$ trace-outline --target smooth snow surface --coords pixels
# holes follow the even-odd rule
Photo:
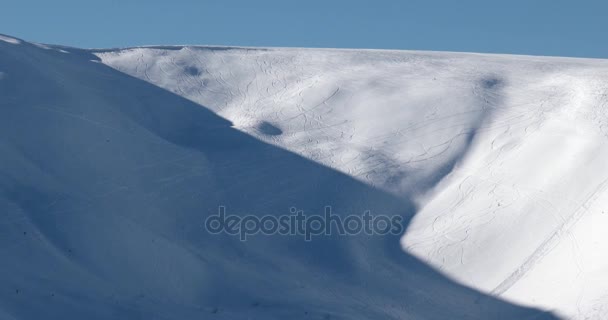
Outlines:
[[[608,174],[605,169],[608,152],[608,61],[575,59],[396,51],[195,47],[156,47],[92,51],[69,48],[0,42],[0,207],[5,214],[0,223],[0,282],[0,318],[15,319],[480,319],[604,319],[608,310],[608,241],[601,228],[607,226]],[[317,214],[330,204],[338,214],[402,214],[410,224],[404,236],[323,236],[306,243],[301,237],[256,236],[244,243],[232,236],[209,235],[202,227],[205,218],[224,204],[232,214],[287,214],[292,206]]]

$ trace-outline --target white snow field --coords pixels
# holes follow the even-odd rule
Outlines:
[[[608,60],[404,51],[213,47],[185,46],[90,50],[36,44],[2,35],[0,41],[0,194],[0,319],[605,319],[608,315],[608,220],[608,154]],[[256,235],[243,242],[234,236],[208,234],[203,221],[223,204],[231,214],[283,215],[293,206],[318,215],[328,204],[338,214],[400,214],[409,223],[403,236],[319,236],[308,242],[301,237]]]

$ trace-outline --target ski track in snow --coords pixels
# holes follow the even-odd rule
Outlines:
[[[152,48],[133,48],[122,51],[98,53],[104,63],[172,91],[183,93],[184,97],[211,108],[220,115],[234,122],[241,130],[398,195],[413,189],[421,195],[419,202],[422,208],[443,207],[444,200],[433,195],[449,192],[453,183],[458,185],[459,201],[441,210],[432,209],[419,211],[403,240],[404,246],[420,257],[467,284],[492,294],[527,303],[526,297],[508,295],[509,288],[522,281],[525,275],[566,236],[578,249],[576,255],[587,254],[578,246],[573,227],[586,213],[585,207],[605,192],[605,181],[597,181],[598,188],[585,200],[572,200],[578,197],[562,190],[564,204],[553,203],[553,199],[540,196],[545,192],[534,180],[526,187],[524,179],[509,179],[508,173],[518,157],[526,157],[531,168],[544,165],[529,155],[528,141],[537,141],[541,145],[552,142],[544,137],[553,133],[544,127],[556,119],[570,119],[583,129],[572,133],[598,140],[598,132],[604,134],[606,113],[597,114],[606,103],[606,62],[601,60],[404,52],[272,49],[260,50],[207,51],[203,48],[185,48],[169,53],[178,60],[189,61],[181,52],[187,51],[189,57],[196,56],[197,68],[204,70],[218,85],[195,91],[196,82],[188,83],[172,75],[145,76],[131,65],[130,54],[140,53],[155,61],[167,52]],[[501,250],[512,251],[504,246],[512,239],[506,236],[498,244],[488,245],[486,255],[475,256],[479,242],[493,232],[504,232],[517,238],[519,252],[510,254],[508,262],[487,254]],[[553,218],[547,223],[530,236],[519,236],[514,223],[518,220],[526,226],[523,230],[534,230],[533,224],[544,214]],[[254,121],[268,121],[282,130],[280,135],[268,136],[252,129]],[[567,306],[542,302],[543,307],[562,311],[568,317],[581,316],[580,310],[573,311],[574,302]],[[438,171],[453,171],[448,180],[431,182]],[[497,272],[490,275],[471,275],[472,270],[484,267]],[[465,179],[452,178],[472,169],[488,173],[462,175]],[[469,178],[471,188],[463,194],[462,186]],[[475,186],[477,178],[493,187]],[[483,207],[490,199],[494,199],[494,208]],[[526,218],[525,207],[537,209]],[[452,254],[460,267],[450,267]],[[146,75],[157,73],[154,68],[146,68]],[[433,217],[427,229],[425,215]],[[397,90],[383,92],[380,85]],[[357,86],[363,83],[375,83],[379,86]],[[496,194],[497,188],[513,193]],[[468,209],[475,203],[482,205],[475,209]],[[579,120],[590,118],[598,124]],[[482,167],[478,159],[488,159]],[[243,90],[243,79],[250,79]],[[227,98],[217,100],[217,93]],[[565,209],[578,203],[578,208]]]
[[[496,287],[492,292],[494,295],[501,295],[514,285],[518,281],[525,276],[528,271],[552,249],[555,247],[558,242],[562,240],[562,237],[570,232],[570,231],[588,210],[590,205],[604,192],[608,186],[608,179],[605,179],[579,208],[564,221],[559,226],[553,233],[546,238],[539,247],[535,249],[533,253],[507,278]]]

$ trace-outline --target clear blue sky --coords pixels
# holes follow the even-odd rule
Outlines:
[[[264,46],[330,47],[463,51],[593,57],[608,58],[608,1],[596,0],[569,1],[555,0],[504,0],[500,1],[460,0],[443,1],[429,0],[349,0],[119,0],[0,0],[0,32],[33,41],[84,47],[115,47],[158,44],[198,44]]]

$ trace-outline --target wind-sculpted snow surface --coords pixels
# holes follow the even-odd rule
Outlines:
[[[599,61],[409,52],[178,47],[94,51],[35,44],[2,35],[0,59],[0,219],[0,319],[556,319],[552,311],[567,317],[603,317],[607,302],[602,273],[606,260],[598,250],[606,243],[597,230],[606,220],[600,206],[606,196],[602,165],[605,117],[602,106],[607,62]],[[365,213],[402,216],[409,229],[404,236],[324,235],[307,242],[299,236],[254,235],[241,242],[238,237],[207,233],[204,220],[224,205],[230,214],[282,216],[293,207],[318,215],[328,206],[341,216]]]

